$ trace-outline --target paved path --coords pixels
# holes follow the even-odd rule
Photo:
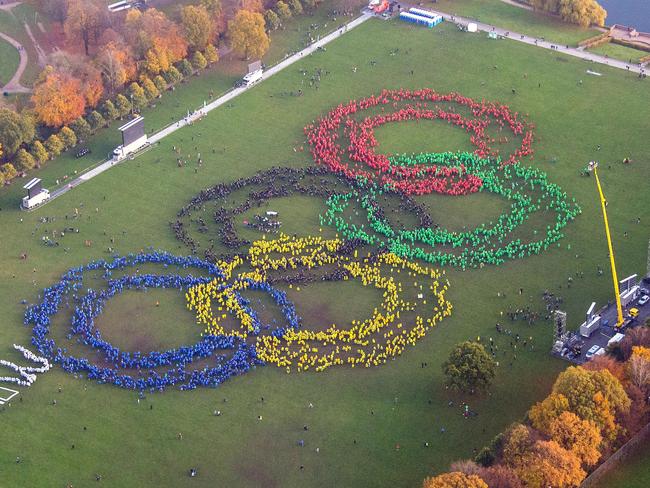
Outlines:
[[[533,37],[527,36],[517,32],[511,31],[488,24],[482,23],[478,20],[461,17],[442,12],[434,11],[448,21],[465,26],[470,22],[475,23],[480,31],[489,32],[494,32],[498,35],[520,42],[538,47],[555,51],[596,63],[610,66],[616,68],[637,73],[645,72],[645,65],[632,64],[622,61],[613,59],[586,51]]]
[[[45,67],[47,63],[46,54],[37,41],[31,30],[31,29],[27,23],[24,23],[24,27],[27,33],[30,38],[35,49],[38,57],[38,63],[40,67]]]
[[[346,32],[372,18],[373,14],[365,13],[359,17],[307,47],[266,70],[263,74],[261,81],[265,80],[341,36]],[[151,135],[148,139],[151,145],[155,144],[165,137],[199,119],[209,112],[229,102],[252,87],[244,87],[234,88],[224,95],[180,120]],[[109,160],[102,163],[63,186],[51,192],[51,197],[48,202],[66,193],[75,187],[106,171],[122,161]]]
[[[2,90],[9,93],[28,93],[32,90],[20,84],[21,77],[28,63],[28,56],[23,46],[17,41],[11,37],[1,32],[0,33],[0,37],[9,43],[17,49],[19,53],[20,59],[19,65],[15,73]]]

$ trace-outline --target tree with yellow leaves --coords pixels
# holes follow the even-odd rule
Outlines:
[[[461,472],[450,472],[434,477],[426,478],[423,483],[423,488],[488,488],[488,485],[481,478],[476,475],[467,475]]]
[[[552,393],[542,401],[535,404],[530,410],[528,415],[533,427],[538,430],[545,433],[549,433],[551,424],[564,412],[569,410],[569,403],[566,397],[559,393]]]
[[[627,371],[631,382],[643,391],[647,391],[650,386],[650,349],[642,346],[634,346],[632,349],[632,354],[627,363]]]
[[[261,58],[269,48],[270,40],[265,30],[265,23],[264,18],[261,14],[242,9],[237,12],[234,19],[228,22],[228,36],[233,50],[238,54],[246,59],[255,58]]]
[[[556,418],[551,424],[549,433],[552,440],[556,441],[560,446],[576,455],[585,466],[592,466],[596,464],[600,458],[601,454],[599,448],[602,442],[602,436],[598,427],[595,423],[589,420],[582,420],[573,413],[565,411]]]

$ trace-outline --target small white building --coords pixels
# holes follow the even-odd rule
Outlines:
[[[38,178],[32,178],[23,188],[27,190],[27,196],[23,197],[21,205],[23,209],[32,209],[50,199],[50,195],[49,190],[42,188],[41,182],[42,180]]]

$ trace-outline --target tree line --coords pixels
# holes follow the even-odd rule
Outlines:
[[[231,19],[227,19],[220,0],[198,0],[198,4],[183,6],[173,19],[153,7],[143,11],[133,8],[121,13],[109,13],[104,0],[29,0],[35,7],[56,22],[60,23],[68,45],[77,44],[83,52],[59,51],[49,56],[47,65],[37,78],[29,104],[19,110],[0,108],[0,186],[16,177],[19,173],[38,167],[72,147],[112,121],[140,111],[168,89],[219,60],[219,45],[227,41],[235,53],[245,59],[260,59],[270,47],[270,32],[280,28],[292,16],[313,11],[318,5],[318,0],[280,0],[270,8],[265,8],[261,0],[242,0],[239,8]]]
[[[563,488],[578,487],[590,471],[607,458],[644,426],[650,419],[650,329],[647,325],[630,330],[622,342],[610,348],[608,355],[596,357],[584,365],[570,367],[558,376],[549,395],[530,409],[524,421],[513,424],[503,433],[499,434],[471,460],[453,462],[450,471],[424,480],[422,488]],[[481,344],[467,342],[458,345],[443,366],[449,386],[462,390],[487,388],[494,376],[494,365]]]

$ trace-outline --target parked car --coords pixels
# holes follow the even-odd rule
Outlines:
[[[80,158],[92,152],[91,151],[88,147],[83,147],[77,152],[75,156],[76,158]]]
[[[602,347],[596,344],[595,344],[587,351],[586,356],[587,359],[591,359],[593,356],[598,355],[600,349],[601,351]]]
[[[650,296],[646,295],[644,295],[639,298],[638,303],[639,306],[643,306],[644,305],[650,301]]]

